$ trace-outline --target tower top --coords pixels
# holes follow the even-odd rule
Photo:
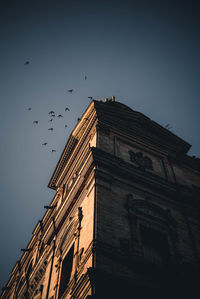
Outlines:
[[[102,128],[127,137],[128,139],[133,138],[144,143],[144,142],[151,147],[159,145],[162,150],[173,156],[182,155],[186,154],[191,145],[186,142],[165,128],[153,121],[142,113],[135,111],[126,105],[115,100],[114,96],[105,100],[93,100],[89,105],[74,129],[71,134],[57,165],[48,185],[50,188],[55,189],[60,185],[59,177],[66,167],[71,164],[72,157],[78,150],[82,143],[90,136],[92,131],[98,131]]]

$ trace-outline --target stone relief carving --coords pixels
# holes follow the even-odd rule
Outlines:
[[[131,162],[135,163],[140,167],[144,169],[146,169],[153,170],[153,166],[152,161],[149,157],[145,156],[144,156],[142,152],[136,152],[136,153],[131,150],[129,150],[128,154],[129,152]]]

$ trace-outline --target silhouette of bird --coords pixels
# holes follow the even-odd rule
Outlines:
[[[33,109],[31,108],[30,106],[28,109],[29,111]]]
[[[71,89],[69,90],[67,91],[71,93],[75,90]]]
[[[52,149],[51,151],[52,153],[57,151]]]
[[[67,107],[66,106],[65,111],[69,111],[71,110]]]
[[[94,98],[90,96],[88,98],[92,100]]]
[[[49,128],[48,130],[53,131],[53,128]]]
[[[51,210],[55,208],[56,206],[57,205],[50,206],[46,206],[45,204],[44,208],[46,209],[50,209]]]
[[[26,65],[30,64],[30,61],[25,61],[24,65],[25,64]]]
[[[84,79],[85,77],[85,80],[87,80],[87,76],[85,75]]]
[[[29,252],[33,249],[31,248],[22,248],[21,251],[25,252]]]
[[[49,143],[46,142],[41,145],[45,146]]]
[[[38,121],[33,121],[33,124],[38,124]]]
[[[65,128],[67,128],[67,125],[65,125]]]
[[[165,128],[168,129],[172,128],[169,123],[166,125],[165,124]]]
[[[59,118],[63,117],[60,113],[57,117]]]
[[[78,118],[77,117],[77,121],[80,121],[82,119]]]

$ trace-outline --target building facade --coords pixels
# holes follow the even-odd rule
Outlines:
[[[1,298],[64,298],[82,299],[97,298],[145,298],[153,296],[155,298],[177,298],[185,296],[193,298],[198,289],[200,246],[200,228],[199,224],[200,206],[200,159],[188,156],[189,144],[141,113],[137,112],[113,99],[102,101],[92,101],[70,136],[50,181],[48,186],[57,192],[42,219],[37,223],[30,241],[21,258],[14,267],[7,285],[3,289]]]

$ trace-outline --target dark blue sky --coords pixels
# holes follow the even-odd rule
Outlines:
[[[0,1],[0,95],[1,107],[0,130],[1,135],[0,158],[1,209],[0,222],[1,229],[0,286],[5,284],[16,261],[21,255],[20,248],[26,247],[36,223],[44,214],[43,206],[51,201],[54,195],[53,190],[48,190],[47,185],[69,136],[77,121],[89,103],[88,95],[98,99],[115,95],[117,100],[148,116],[160,124],[166,125],[169,123],[173,132],[191,144],[190,154],[200,156],[199,124],[200,92],[200,10],[195,1],[90,1],[8,1]],[[61,113],[65,116],[60,119],[56,118],[52,124],[55,129],[52,133],[47,129],[52,126],[47,115],[50,110],[55,110],[57,115]],[[71,95],[66,91],[71,88],[75,90]],[[70,112],[64,112],[66,106],[70,107]],[[33,120],[39,120],[38,125],[33,125]],[[23,65],[26,60],[30,61],[30,65]],[[42,142],[48,142],[47,147],[42,146]],[[51,153],[51,149],[56,149],[56,153]],[[84,80],[86,74],[88,79]],[[29,106],[32,110],[28,111]]]

